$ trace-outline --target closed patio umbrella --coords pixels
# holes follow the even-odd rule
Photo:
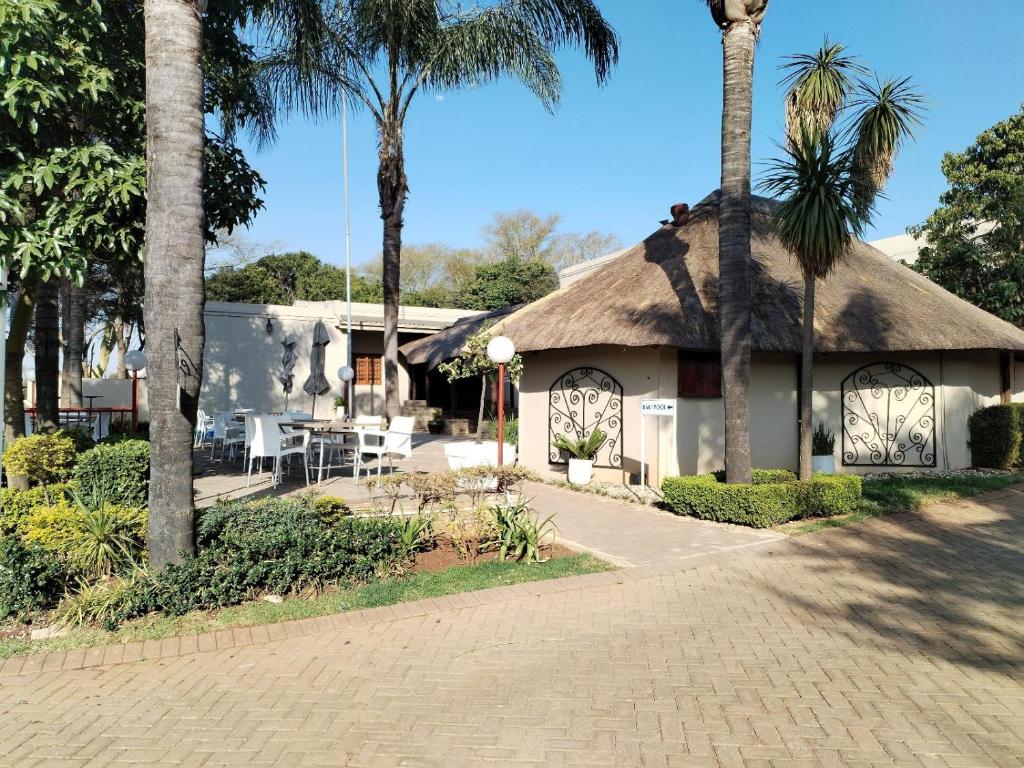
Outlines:
[[[317,321],[313,333],[313,340],[310,358],[310,375],[302,386],[305,392],[313,396],[313,406],[312,413],[315,418],[316,395],[322,395],[330,390],[330,384],[325,375],[326,345],[331,342],[328,332],[322,321]]]
[[[284,337],[281,343],[284,349],[281,361],[282,363],[282,370],[278,378],[286,395],[285,406],[285,411],[288,411],[288,402],[289,396],[293,388],[294,368],[297,357],[294,350],[297,341],[294,334],[289,334]]]

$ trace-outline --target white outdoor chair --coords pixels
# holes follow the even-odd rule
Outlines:
[[[236,456],[237,445],[245,443],[244,430],[235,424],[233,417],[233,412],[215,412],[213,418],[210,459],[213,460],[215,449],[219,440],[221,447],[221,459],[230,448],[229,454],[232,459]]]
[[[356,460],[355,476],[358,481],[364,455],[375,456],[377,460],[377,474],[380,479],[384,458],[388,460],[389,469],[393,470],[393,460],[396,456],[400,460],[405,459],[409,460],[409,471],[413,472],[412,443],[412,435],[414,424],[414,417],[395,417],[387,431],[369,428],[357,430],[359,445]],[[367,478],[370,471],[367,467]]]
[[[264,458],[274,459],[271,482],[275,489],[279,483],[281,475],[281,459],[293,456],[301,456],[304,466],[306,484],[309,485],[309,466],[307,460],[307,454],[309,446],[309,432],[293,430],[286,432],[281,429],[282,417],[264,416],[253,416],[253,432],[248,450],[247,488],[250,484],[253,464],[258,458],[261,470]],[[294,438],[300,438],[297,442]]]
[[[197,410],[197,418],[196,422],[193,447],[198,448],[202,448],[205,444],[205,442],[214,426],[214,420],[202,409]]]

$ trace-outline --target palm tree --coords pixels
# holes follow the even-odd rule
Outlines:
[[[149,403],[152,435],[148,533],[150,563],[158,567],[193,551],[192,431],[200,385],[205,338],[203,277],[205,236],[203,205],[204,137],[203,74],[202,70],[203,22],[198,2],[171,0],[145,0],[145,39],[148,179],[145,248],[145,313]]]
[[[774,216],[774,229],[781,242],[798,260],[804,279],[800,389],[799,466],[801,480],[811,476],[814,321],[815,283],[829,276],[870,221],[875,201],[890,174],[895,154],[920,122],[921,98],[906,79],[880,83],[853,79],[852,74],[863,70],[853,59],[842,56],[843,46],[826,44],[815,55],[791,57],[785,67],[792,71],[785,80],[790,86],[786,96],[788,140],[784,158],[774,161],[761,187],[783,199]],[[835,123],[846,110],[852,114],[845,128],[836,130]]]
[[[262,142],[273,138],[274,108],[265,89],[260,89],[252,109],[233,103],[204,104],[203,56],[205,0],[146,0],[144,6],[145,40],[147,200],[144,255],[145,283],[144,320],[146,335],[151,441],[151,470],[148,528],[149,561],[157,567],[194,552],[193,526],[192,441],[201,382],[205,341],[204,308],[205,219],[203,200],[205,134],[203,113],[216,108],[226,134],[245,123]],[[224,3],[211,23],[211,38],[249,20],[278,45],[275,52],[292,60],[296,92],[313,92],[330,33],[323,17],[324,6],[317,0],[261,0],[251,3]],[[246,69],[230,73],[240,90],[251,73]]]
[[[725,459],[727,482],[750,482],[752,477],[748,417],[749,407],[748,398],[751,352],[751,180],[751,127],[754,54],[761,23],[769,0],[706,0],[714,21],[722,31],[724,72],[723,89],[721,194],[719,228],[719,313],[723,395],[725,414]]]
[[[384,355],[386,414],[389,419],[399,414],[397,335],[402,234],[405,203],[409,189],[404,162],[405,123],[413,98],[423,91],[449,90],[491,81],[508,74],[524,84],[551,110],[560,97],[560,76],[552,53],[562,45],[581,45],[593,64],[599,84],[605,81],[618,58],[618,38],[592,0],[501,0],[483,7],[463,8],[447,0],[341,0],[337,5],[335,69],[322,72],[324,79],[315,84],[330,90],[342,89],[372,114],[379,139],[377,181],[383,232]],[[270,80],[275,83],[279,102],[308,109],[309,100],[328,102],[331,97],[316,89],[295,95],[293,87],[296,81],[289,62],[285,58],[267,63]]]

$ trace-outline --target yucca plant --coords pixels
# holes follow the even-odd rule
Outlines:
[[[875,200],[891,171],[894,155],[920,122],[924,101],[907,78],[873,83],[855,76],[865,71],[854,59],[843,56],[844,47],[827,42],[816,54],[792,57],[782,66],[790,70],[783,82],[790,86],[786,96],[788,142],[783,146],[784,156],[772,162],[760,187],[782,200],[774,215],[774,233],[799,262],[804,281],[799,458],[800,479],[809,480],[812,473],[812,408],[815,288],[818,280],[827,279],[871,221]]]
[[[417,552],[430,548],[434,540],[432,520],[428,515],[416,514],[408,518],[402,523],[399,533],[399,544],[404,557],[410,557]]]
[[[571,439],[565,435],[557,435],[552,445],[557,449],[566,452],[573,458],[581,460],[592,461],[607,440],[607,434],[599,429],[595,429],[588,435],[575,439]]]
[[[71,492],[71,498],[79,514],[72,520],[73,528],[69,559],[75,567],[97,579],[108,577],[113,573],[134,567],[144,552],[144,544],[142,533],[145,529],[145,513],[140,511],[103,503],[93,506],[86,505],[76,492]]]

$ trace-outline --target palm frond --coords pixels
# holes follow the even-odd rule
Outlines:
[[[814,54],[798,54],[786,57],[780,68],[786,72],[779,84],[788,86],[785,97],[786,113],[786,133],[791,143],[799,143],[803,130],[814,130],[823,134],[829,131],[847,102],[856,85],[856,76],[867,72],[855,57],[844,55],[845,46],[839,43],[831,43],[826,36],[823,46]]]
[[[897,80],[891,79],[885,82],[860,80],[860,94],[850,103],[856,112],[848,129],[854,144],[854,175],[862,188],[861,194],[875,194],[883,187],[891,172],[895,156],[906,139],[913,137],[914,129],[922,124],[922,115],[926,101],[907,77]]]
[[[782,244],[796,257],[805,276],[824,278],[831,272],[850,249],[854,236],[859,236],[866,225],[870,211],[862,206],[851,177],[852,153],[838,148],[831,133],[822,134],[815,131],[803,131],[797,144],[791,142],[783,147],[784,157],[771,162],[767,176],[760,182],[759,187],[781,200],[773,221],[775,232]]]
[[[529,20],[505,3],[461,14],[457,20],[443,28],[434,41],[434,49],[421,77],[422,84],[431,89],[451,89],[466,85],[492,81],[504,75],[515,77],[530,89],[549,110],[558,101],[560,94],[560,75],[548,45]]]

